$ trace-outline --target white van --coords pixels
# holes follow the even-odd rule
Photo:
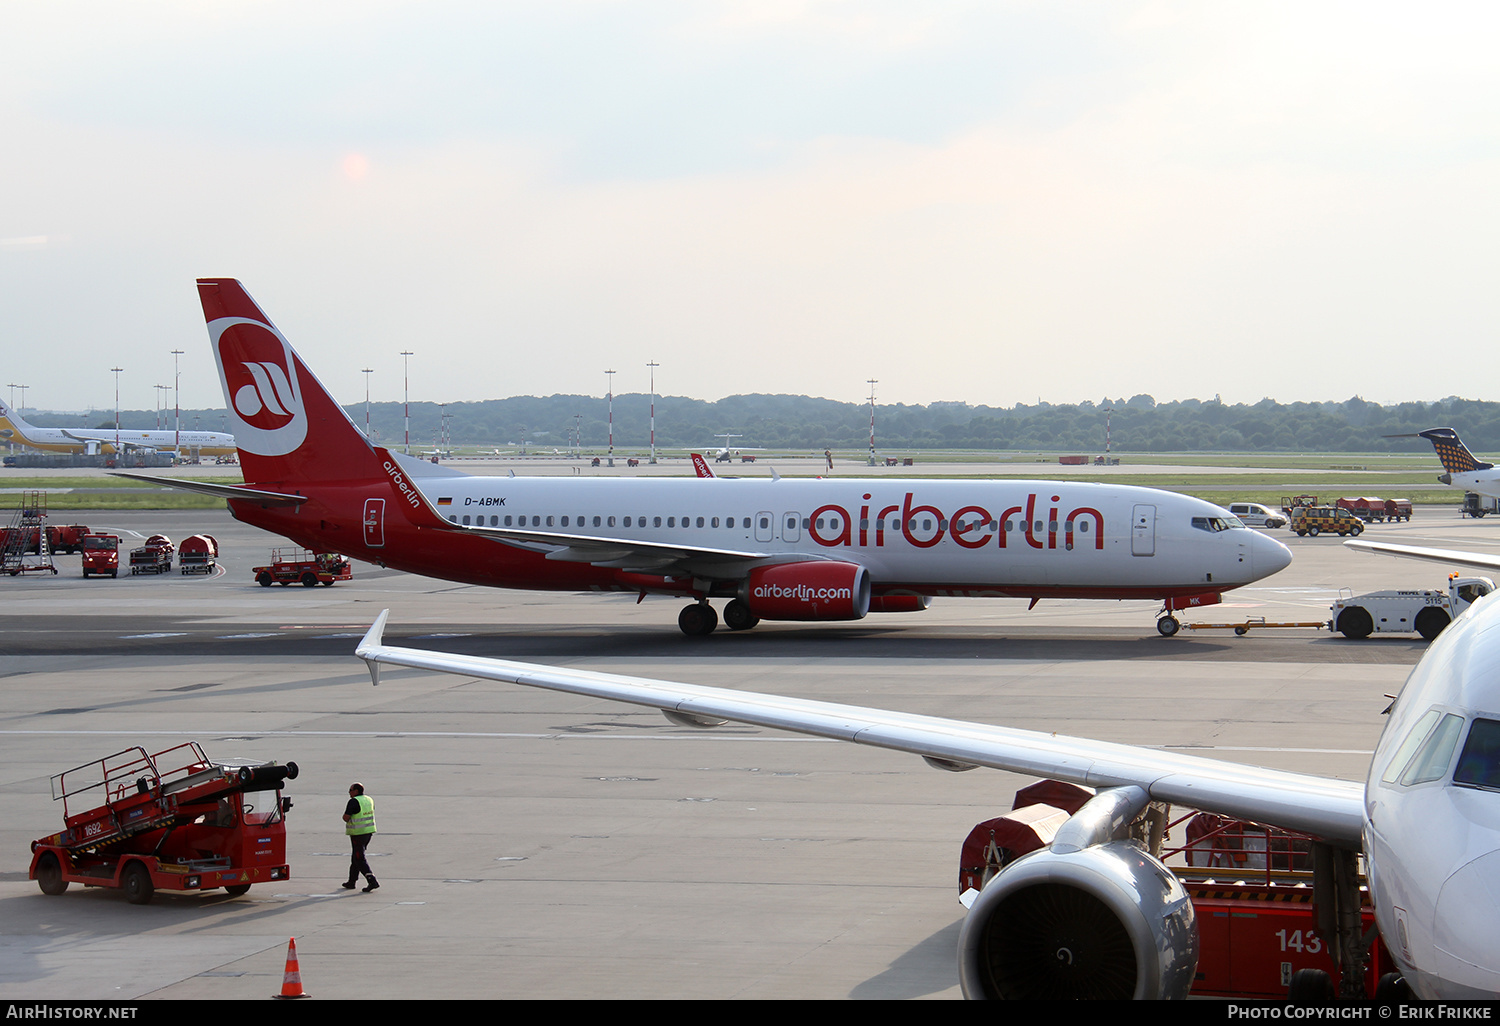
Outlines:
[[[1287,526],[1288,520],[1283,514],[1271,510],[1263,505],[1255,503],[1231,503],[1228,508],[1230,513],[1236,516],[1249,527],[1278,528]]]

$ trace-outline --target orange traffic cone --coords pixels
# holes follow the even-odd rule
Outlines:
[[[290,938],[285,966],[283,984],[281,992],[273,997],[279,999],[296,999],[310,996],[303,991],[294,938]]]

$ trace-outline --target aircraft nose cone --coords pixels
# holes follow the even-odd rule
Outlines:
[[[1258,578],[1269,576],[1287,567],[1292,560],[1291,550],[1281,542],[1258,532],[1253,532],[1255,536],[1252,554],[1253,568]]]
[[[1500,850],[1479,857],[1453,873],[1443,885],[1434,914],[1434,940],[1439,948],[1482,969],[1492,987],[1500,971],[1500,919],[1495,914],[1500,905],[1500,884],[1496,881],[1500,870]]]

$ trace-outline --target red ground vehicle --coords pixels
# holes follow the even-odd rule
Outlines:
[[[1407,499],[1388,499],[1384,501],[1386,519],[1392,521],[1410,521],[1412,514],[1412,502]]]
[[[85,578],[95,575],[117,577],[119,565],[119,537],[111,534],[88,534],[82,540],[82,571]]]
[[[182,574],[210,573],[215,569],[218,550],[216,539],[208,535],[193,535],[184,540],[178,550],[179,569]]]
[[[163,536],[152,536],[144,546],[131,550],[129,558],[130,571],[131,575],[144,574],[155,574],[171,572],[173,547],[168,540],[164,546],[159,540]]]
[[[352,565],[347,558],[336,553],[316,553],[303,549],[274,549],[271,565],[252,568],[256,582],[263,587],[270,587],[274,582],[284,586],[300,582],[304,587],[330,586],[336,581],[352,580]]]
[[[74,554],[82,550],[84,540],[90,533],[90,529],[85,525],[74,524],[74,525],[47,526],[49,545],[54,553]]]
[[[130,903],[146,904],[157,890],[192,891],[225,888],[233,897],[245,893],[252,884],[290,878],[285,855],[285,815],[292,803],[281,795],[282,781],[297,777],[296,763],[235,765],[210,762],[195,741],[150,754],[138,745],[52,777],[53,798],[64,802],[65,830],[33,842],[29,875],[47,895],[62,894],[71,883],[123,889]]]
[[[1362,497],[1345,497],[1338,499],[1335,505],[1340,508],[1347,509],[1364,522],[1383,522],[1386,516],[1386,500],[1371,496]]]

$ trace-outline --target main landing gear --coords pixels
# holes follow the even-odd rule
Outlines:
[[[690,637],[706,636],[714,631],[718,624],[718,615],[708,601],[700,601],[684,607],[678,617],[679,627],[684,634]]]
[[[1180,622],[1173,616],[1169,614],[1160,617],[1157,621],[1157,628],[1160,635],[1164,637],[1171,637],[1177,634],[1180,628]]]
[[[678,617],[679,626],[684,634],[691,637],[706,636],[715,630],[719,622],[719,616],[707,601],[703,600],[684,607]],[[731,630],[744,631],[754,627],[761,621],[743,600],[737,598],[731,600],[724,606],[723,621]]]

